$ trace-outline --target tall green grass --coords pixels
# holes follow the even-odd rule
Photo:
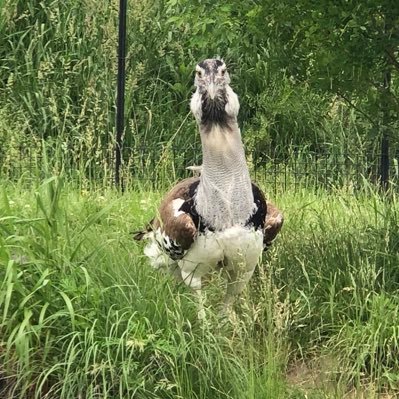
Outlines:
[[[276,54],[273,44],[258,34],[254,38],[253,27],[258,33],[251,4],[240,4],[236,10],[230,5],[202,4],[212,15],[212,19],[203,21],[198,8],[170,1],[145,0],[129,4],[126,95],[126,129],[124,137],[125,144],[134,148],[162,143],[184,148],[198,140],[195,124],[189,113],[189,102],[193,89],[193,71],[198,60],[218,55],[226,58],[232,78],[232,86],[240,96],[241,106],[240,120],[247,147],[273,151],[285,155],[291,145],[304,145],[314,150],[326,145],[336,154],[364,149],[371,152],[375,150],[377,133],[367,119],[330,94],[318,92],[307,85],[296,82],[272,62]],[[33,0],[3,0],[0,5],[1,27],[3,33],[0,37],[0,107],[10,107],[12,115],[20,114],[23,134],[54,142],[77,159],[95,159],[113,143],[114,136],[118,2],[114,1],[75,0],[38,2]],[[257,39],[258,45],[250,44]]]
[[[0,393],[4,398],[231,398],[235,399],[377,397],[386,392],[399,395],[398,322],[399,207],[396,193],[381,195],[363,179],[357,168],[335,167],[334,159],[344,164],[343,154],[354,153],[367,163],[369,151],[374,157],[366,177],[374,179],[378,145],[370,122],[336,99],[295,82],[281,70],[274,70],[269,56],[274,46],[253,45],[251,32],[239,18],[252,18],[244,3],[237,9],[210,4],[217,25],[230,28],[216,31],[212,20],[201,22],[197,15],[199,9],[191,5],[178,16],[176,2],[141,1],[129,3],[129,37],[125,143],[133,149],[125,153],[122,173],[127,190],[123,196],[109,188],[113,173],[113,154],[117,2],[0,0],[0,295]],[[196,303],[186,288],[151,270],[130,233],[150,220],[162,193],[150,191],[155,187],[164,188],[186,172],[182,169],[198,159],[179,150],[198,145],[195,123],[187,111],[196,61],[226,52],[234,87],[242,100],[241,125],[251,167],[258,171],[257,177],[285,212],[286,224],[275,246],[267,255],[237,306],[237,322],[221,326],[213,311],[221,294],[218,275],[207,290],[207,323],[201,325],[196,318]],[[276,154],[272,168],[284,167],[283,176],[270,183],[268,165],[260,152]],[[313,154],[326,149],[332,155],[324,160],[315,159]],[[297,171],[302,177],[293,181],[295,193],[286,190]],[[328,184],[329,193],[319,188]],[[320,169],[326,172],[319,182]]]
[[[18,183],[2,182],[0,192],[0,385],[3,397],[35,398],[240,398],[336,398],[356,389],[359,396],[362,388],[367,387],[368,397],[373,398],[386,391],[398,393],[398,284],[399,208],[395,195],[388,200],[371,191],[357,197],[343,191],[333,194],[300,191],[295,194],[286,193],[274,199],[283,209],[287,221],[282,234],[263,262],[242,298],[236,303],[237,321],[230,324],[220,324],[213,311],[222,292],[216,275],[207,289],[207,323],[197,321],[195,300],[187,289],[151,269],[143,257],[141,246],[132,241],[131,232],[140,227],[152,216],[161,193],[144,191],[128,191],[122,196],[112,190],[80,191],[59,177],[53,177],[28,189]],[[307,373],[301,373],[301,364],[306,366]]]
[[[259,32],[251,4],[237,3],[237,7],[206,2],[199,7],[173,1],[145,0],[128,4],[128,44],[124,144],[122,174],[126,185],[146,181],[146,187],[161,187],[188,174],[184,168],[193,163],[199,163],[199,137],[193,116],[189,114],[189,100],[193,91],[193,70],[200,59],[217,55],[225,56],[232,78],[232,86],[239,96],[241,105],[240,118],[244,142],[251,162],[261,178],[270,183],[268,167],[284,169],[284,175],[300,174],[300,184],[345,185],[359,186],[359,175],[364,175],[374,181],[378,179],[380,154],[378,132],[369,120],[338,98],[295,81],[283,70],[277,69],[272,59],[279,53]],[[48,160],[53,173],[66,172],[83,187],[109,184],[113,181],[117,30],[118,6],[116,1],[75,0],[38,2],[33,0],[2,0],[0,6],[0,174],[10,177],[44,178],[43,168]],[[393,163],[391,177],[398,179],[397,146],[392,139],[391,152]],[[213,14],[211,19],[202,21],[201,11],[205,9]],[[290,183],[276,179],[276,187]],[[326,171],[322,177],[318,176],[320,169]],[[365,165],[360,171],[357,164]]]

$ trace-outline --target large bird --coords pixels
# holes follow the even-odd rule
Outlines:
[[[241,292],[251,277],[264,249],[268,247],[282,227],[283,217],[280,211],[266,200],[260,188],[251,182],[237,119],[239,108],[238,98],[230,86],[230,78],[224,62],[218,59],[208,59],[201,62],[196,66],[195,83],[196,90],[192,97],[190,107],[198,125],[202,144],[203,160],[200,176],[186,179],[175,185],[162,201],[158,214],[149,224],[146,229],[134,235],[136,240],[145,239],[149,241],[144,251],[154,268],[165,268],[174,271],[186,284],[197,292],[201,301],[202,278],[207,273],[217,268],[223,267],[227,278],[227,286],[224,307],[227,312],[234,301],[235,296]],[[200,305],[199,317],[204,317],[204,308]]]

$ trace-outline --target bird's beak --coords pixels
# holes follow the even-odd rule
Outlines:
[[[207,91],[211,100],[214,100],[215,97],[217,92],[217,88],[216,84],[212,81],[211,80],[207,87]]]

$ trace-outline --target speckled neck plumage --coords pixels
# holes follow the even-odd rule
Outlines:
[[[204,120],[201,115],[197,118],[202,142],[203,160],[202,172],[196,195],[196,208],[198,213],[207,225],[218,231],[236,225],[244,226],[246,222],[255,210],[252,188],[240,131],[237,121],[237,115],[239,106],[237,97],[229,86],[226,94],[227,102],[223,110],[227,115],[218,115],[216,120]]]

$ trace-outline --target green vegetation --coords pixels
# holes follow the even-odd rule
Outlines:
[[[113,190],[80,192],[58,177],[45,180],[41,185],[29,189],[3,182],[0,194],[0,277],[1,340],[0,353],[2,397],[92,398],[97,397],[120,398],[341,398],[348,392],[367,392],[366,398],[373,398],[384,392],[398,393],[398,319],[399,205],[395,196],[385,202],[371,191],[357,198],[345,192],[310,194],[304,191],[293,194],[286,193],[275,199],[285,211],[287,225],[273,249],[268,253],[243,297],[237,304],[237,322],[221,324],[214,310],[221,295],[217,275],[207,290],[207,323],[197,321],[195,299],[186,288],[150,268],[143,257],[141,247],[132,241],[131,232],[142,225],[152,215],[160,197],[159,192],[129,191],[122,196]]]
[[[124,196],[110,188],[113,164],[118,0],[0,0],[0,398],[28,398],[251,399],[387,398],[399,396],[399,206],[397,192],[399,142],[398,87],[399,2],[390,0],[353,2],[275,1],[229,1],[149,0],[129,1],[125,150],[122,174],[127,188]],[[232,84],[241,101],[240,123],[254,176],[283,210],[286,218],[284,230],[236,306],[237,321],[222,324],[215,310],[220,295],[218,275],[207,289],[207,322],[197,321],[195,299],[187,289],[149,267],[131,233],[149,220],[165,188],[186,173],[185,166],[200,162],[195,124],[188,112],[195,62],[220,54],[231,69]],[[393,161],[391,190],[381,195],[376,187],[381,142]],[[284,184],[267,184],[268,156],[283,163],[285,183],[295,176],[295,192],[286,191]],[[362,172],[355,168],[356,161],[366,166]]]
[[[198,60],[219,55],[225,58],[230,68],[234,87],[241,99],[241,121],[247,148],[262,149],[285,155],[292,145],[315,150],[326,148],[336,154],[357,152],[359,147],[370,154],[378,149],[382,134],[391,135],[391,155],[396,157],[398,120],[398,79],[399,7],[396,1],[341,2],[334,4],[302,0],[293,6],[291,1],[230,2],[222,4],[211,1],[194,2],[186,0],[141,0],[129,2],[128,25],[127,90],[125,145],[138,149],[144,146],[158,147],[153,155],[159,160],[166,145],[183,148],[199,140],[192,135],[195,130],[193,118],[188,117],[188,102],[192,92],[193,70]],[[83,158],[102,162],[113,149],[118,1],[70,0],[63,1],[1,0],[0,68],[0,103],[22,119],[21,135],[45,139],[59,151],[68,152],[75,162]]]

